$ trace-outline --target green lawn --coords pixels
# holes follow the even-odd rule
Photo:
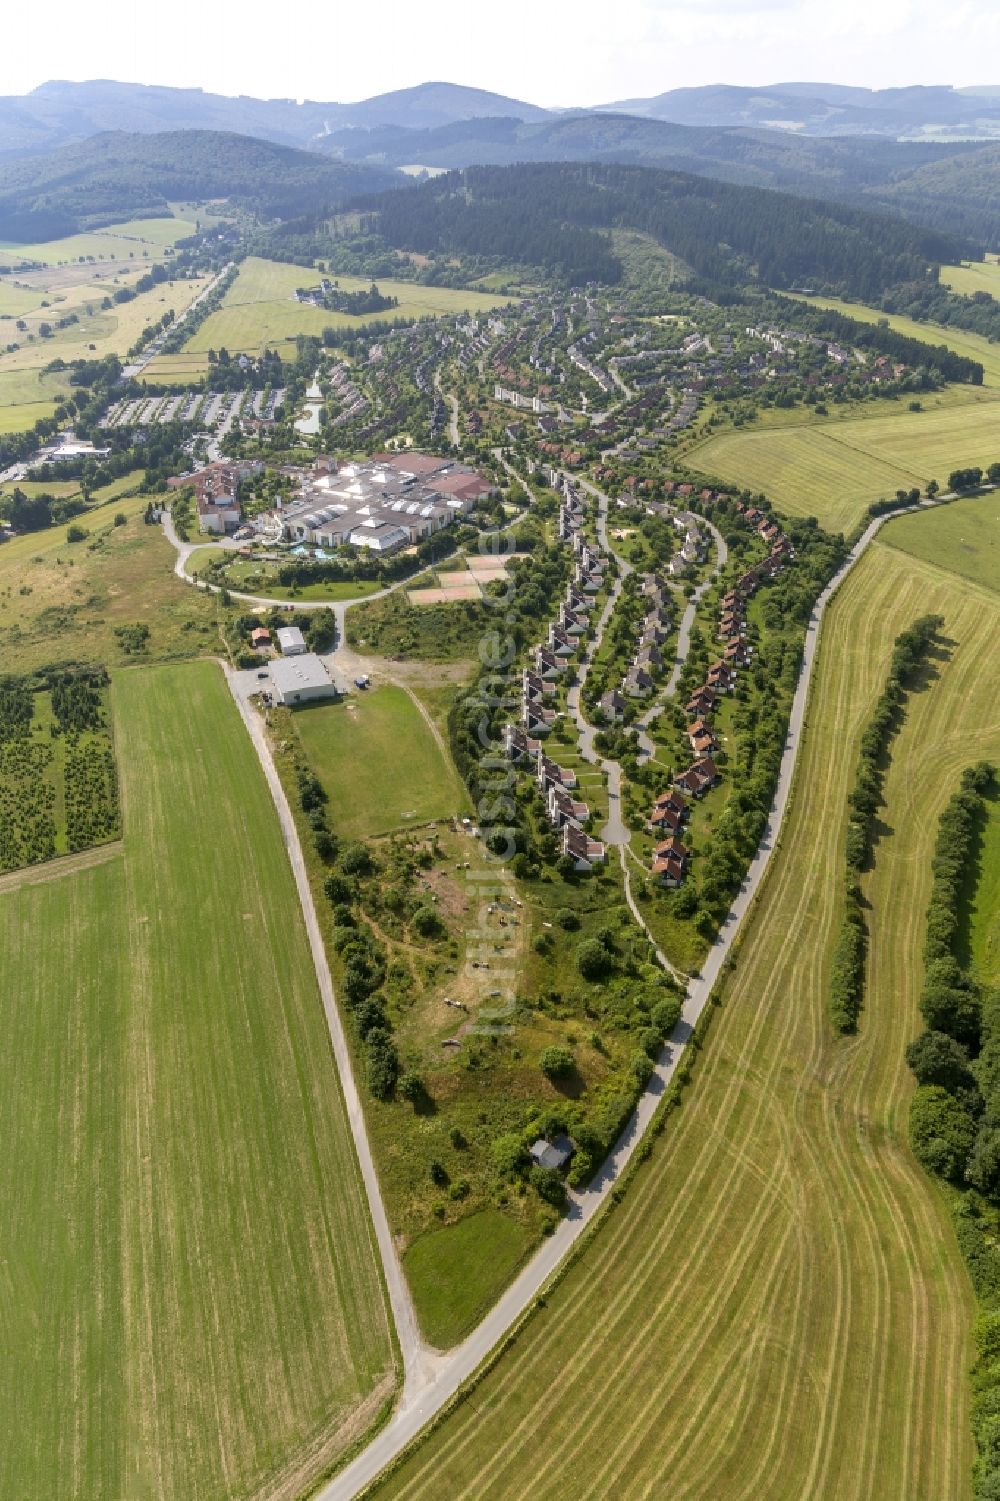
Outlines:
[[[294,293],[297,288],[319,284],[320,272],[250,256],[242,265],[237,279],[229,289],[220,308],[209,316],[184,347],[185,354],[195,354],[223,346],[234,352],[253,352],[292,340],[299,334],[321,334],[326,327],[358,328],[373,319],[332,312],[296,303]],[[464,311],[482,314],[508,300],[488,293],[425,286],[379,278],[380,291],[398,298],[399,306],[377,317],[420,318]],[[368,280],[341,276],[337,280],[344,291],[367,289]]]
[[[441,1349],[456,1345],[487,1312],[533,1245],[533,1238],[525,1227],[497,1210],[487,1209],[417,1239],[404,1255],[404,1266],[427,1340]]]
[[[358,1417],[362,1428],[392,1387],[388,1320],[369,1224],[294,885],[266,784],[218,668],[207,664],[120,672],[111,688],[125,811],[124,853],[90,869],[0,890],[0,1000],[7,1078],[0,1096],[0,1194],[4,1207],[3,1292],[5,1358],[0,1369],[0,1495],[90,1501],[96,1498],[299,1497],[348,1440],[343,1426]]]
[[[946,505],[930,513],[901,517],[884,531],[884,540],[888,544],[1000,594],[1000,492],[992,491],[980,496]]]
[[[721,432],[694,446],[687,455],[688,462],[712,476],[766,493],[778,509],[790,515],[815,515],[827,528],[848,530],[859,521],[869,504],[896,491],[926,484],[933,477],[943,486],[951,469],[976,463],[984,467],[1000,458],[1000,402],[992,392],[969,393],[966,401],[914,413],[900,407],[876,407],[863,417],[852,414],[813,421]]]
[[[350,695],[345,701],[297,710],[293,719],[307,757],[329,794],[331,822],[339,834],[353,838],[365,838],[467,812],[468,797],[456,774],[409,695],[401,688],[388,684]]]

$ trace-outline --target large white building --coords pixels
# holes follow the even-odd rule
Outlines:
[[[278,703],[289,706],[336,696],[337,689],[320,658],[311,652],[276,660],[269,667],[273,696]]]
[[[303,481],[300,496],[284,504],[279,514],[283,536],[288,540],[328,548],[349,545],[387,554],[416,542],[450,524],[493,491],[492,485],[469,467],[432,455],[410,452],[362,463],[337,464],[323,459]]]

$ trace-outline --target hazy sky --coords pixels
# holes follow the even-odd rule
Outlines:
[[[393,0],[367,5],[351,0],[293,6],[264,0],[51,0],[40,13],[30,5],[5,6],[0,62],[0,93],[23,93],[50,78],[105,78],[200,87],[224,93],[350,101],[433,78],[462,82],[550,105],[599,103],[688,84],[820,79],[880,87],[910,83],[1000,83],[1000,3],[996,0],[753,0],[500,0]]]

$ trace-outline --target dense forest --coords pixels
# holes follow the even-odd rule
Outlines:
[[[358,201],[365,231],[377,230],[392,247],[427,253],[485,254],[542,266],[570,282],[619,280],[621,272],[597,230],[625,227],[649,233],[686,263],[708,285],[733,286],[751,281],[783,288],[806,284],[871,300],[898,283],[934,282],[936,264],[960,259],[968,248],[960,239],[843,206],[671,172],[612,165],[537,164],[505,168],[479,167],[443,175],[411,192],[383,194]]]
[[[285,218],[308,213],[318,214],[354,195],[390,186],[397,176],[382,168],[342,164],[308,152],[234,134],[189,130],[150,135],[109,132],[48,154],[0,164],[0,238],[24,242],[49,239],[120,220],[169,214],[169,202],[225,198],[267,218]]]

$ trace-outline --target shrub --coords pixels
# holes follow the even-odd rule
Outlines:
[[[567,1048],[551,1045],[542,1052],[539,1061],[539,1065],[543,1073],[551,1080],[564,1079],[570,1076],[574,1072],[575,1066],[573,1055]]]
[[[563,1208],[566,1200],[566,1184],[556,1169],[535,1165],[531,1170],[530,1181],[540,1198],[557,1208]]]
[[[366,1037],[366,1079],[370,1090],[376,1098],[386,1100],[392,1097],[398,1073],[398,1057],[390,1034],[385,1028],[374,1028]]]
[[[422,906],[415,911],[412,920],[412,926],[419,936],[430,939],[441,937],[445,932],[445,926],[436,910],[429,906]]]
[[[429,1165],[429,1173],[432,1181],[436,1186],[443,1187],[447,1186],[450,1180],[447,1170],[441,1162],[437,1159],[432,1159]]]
[[[590,982],[595,983],[606,977],[613,964],[613,959],[607,948],[598,939],[587,939],[578,946],[576,957],[577,967],[581,975]]]
[[[77,543],[85,540],[90,535],[89,530],[78,524],[74,523],[69,526],[67,530],[66,539],[68,543]]]
[[[666,1038],[671,1034],[680,1018],[682,1010],[682,1002],[680,997],[672,996],[659,1001],[652,1009],[652,1023],[658,1028],[662,1037]]]
[[[490,1150],[493,1163],[499,1173],[505,1177],[515,1176],[528,1162],[528,1155],[521,1137],[516,1133],[506,1133],[496,1138],[493,1142]]]
[[[558,910],[555,917],[556,922],[561,928],[567,931],[574,931],[578,929],[580,925],[579,917],[571,908],[563,907]]]

